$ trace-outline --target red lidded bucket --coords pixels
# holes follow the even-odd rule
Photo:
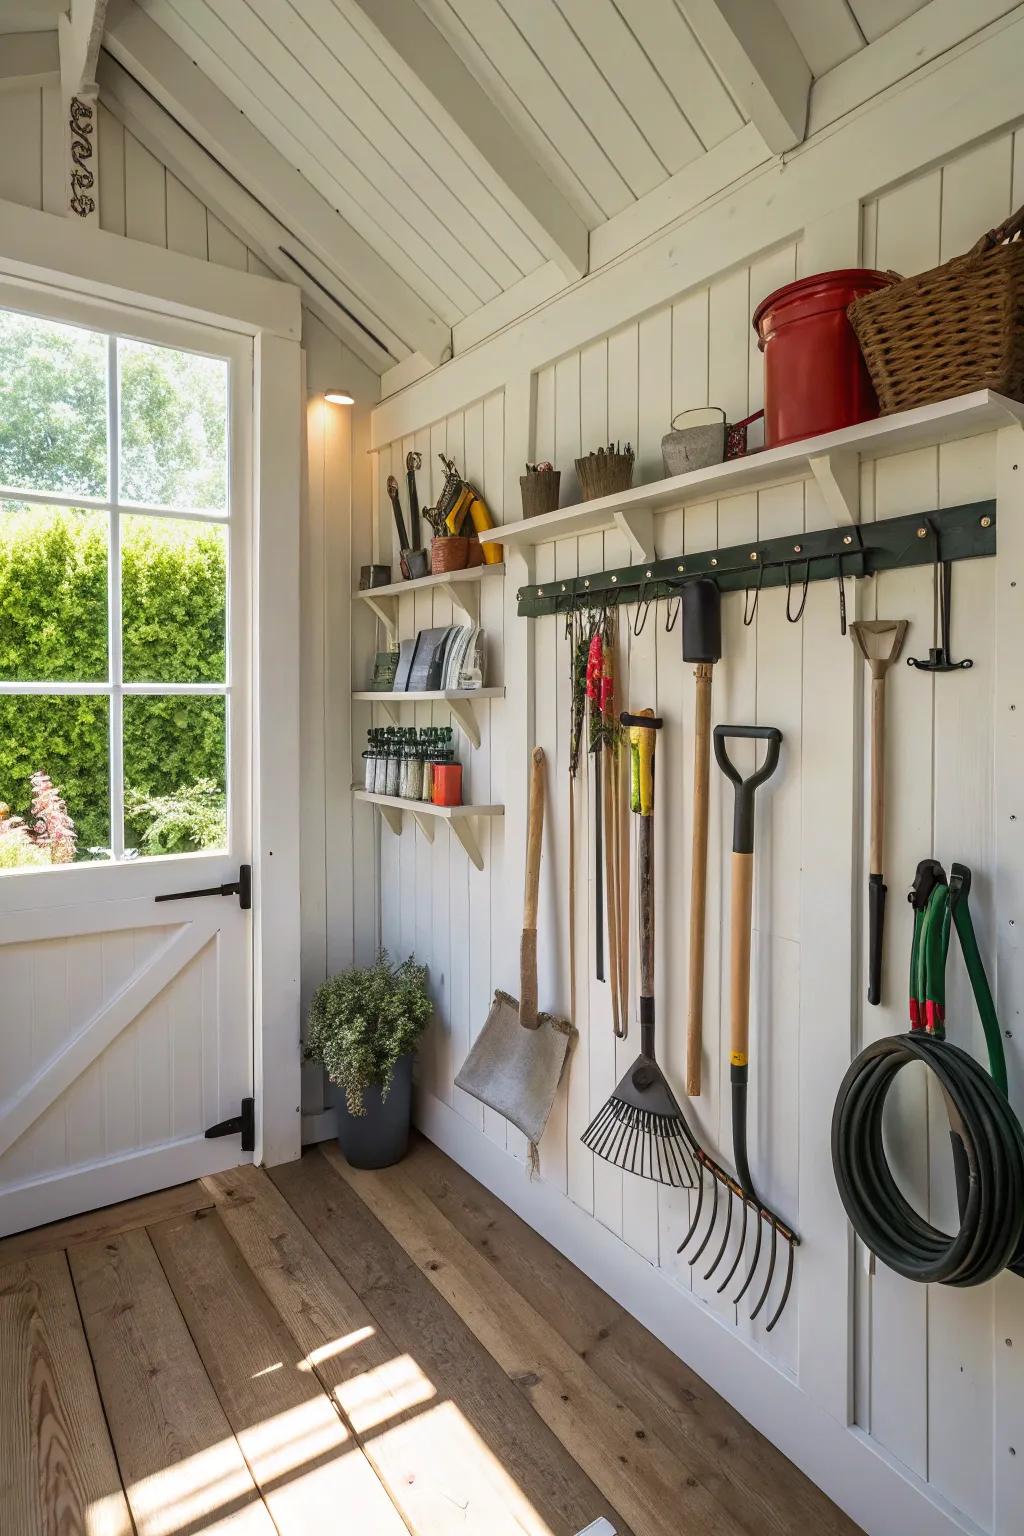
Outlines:
[[[846,311],[855,299],[897,281],[893,274],[865,269],[847,269],[817,274],[786,285],[765,298],[754,311],[753,324],[765,362],[764,447],[771,447],[837,430],[878,416],[878,402]]]

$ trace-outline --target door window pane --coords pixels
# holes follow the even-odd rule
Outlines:
[[[124,750],[125,846],[145,856],[187,853],[227,847],[226,796],[226,699],[222,696],[144,696],[124,697]]]
[[[0,501],[0,682],[93,682],[106,680],[108,673],[107,615],[108,514]]]
[[[227,361],[119,338],[118,351],[120,382],[120,493],[122,501],[186,510],[227,512]]]
[[[1,695],[0,706],[0,871],[110,857],[109,759],[109,700],[104,696]]]
[[[9,311],[0,311],[0,484],[21,489],[105,497],[107,490],[107,406],[106,383],[107,338],[101,334]]]
[[[123,650],[123,677],[126,682],[212,683],[226,681],[227,528],[220,524],[133,515],[121,519]]]

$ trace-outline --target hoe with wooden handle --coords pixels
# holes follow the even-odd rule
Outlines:
[[[884,820],[885,684],[887,671],[899,659],[908,627],[908,621],[869,620],[851,623],[849,632],[870,668],[872,680],[872,711],[871,785],[869,871],[869,962],[868,1001],[873,1005],[880,1003],[884,920],[886,892],[883,876]],[[868,645],[869,638],[892,635],[891,645],[884,655],[873,655]]]
[[[701,1095],[702,1022],[705,957],[705,926],[710,773],[712,668],[721,656],[721,595],[716,583],[705,577],[684,587],[682,599],[682,648],[684,661],[695,663],[695,715],[693,812],[686,1053],[686,1091],[689,1096]]]

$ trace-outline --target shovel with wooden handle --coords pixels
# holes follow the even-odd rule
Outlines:
[[[455,1085],[507,1118],[524,1133],[531,1145],[531,1164],[535,1164],[537,1147],[545,1128],[576,1031],[569,1022],[538,1011],[537,956],[537,921],[545,794],[545,757],[542,748],[535,747],[532,755],[527,840],[524,908],[520,952],[520,1002],[501,990],[496,991],[487,1018],[455,1080]]]
[[[908,621],[869,620],[853,622],[850,626],[851,635],[869,667],[872,679],[872,722],[869,881],[868,892],[869,914],[869,962],[868,1001],[873,1005],[880,1003],[883,936],[886,890],[883,878],[884,816],[885,684],[887,671],[899,659],[908,627]],[[872,653],[868,643],[870,638],[892,635],[889,651],[880,656]]]
[[[682,647],[684,660],[695,664],[695,690],[694,783],[689,948],[688,1006],[686,1060],[686,1092],[691,1096],[701,1095],[702,1020],[705,955],[705,926],[710,768],[712,667],[721,658],[721,594],[714,580],[703,578],[683,588]]]

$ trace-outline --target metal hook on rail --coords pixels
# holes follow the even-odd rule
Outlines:
[[[639,638],[645,628],[652,599],[645,599],[644,594],[646,590],[646,582],[641,582],[637,602],[637,610],[632,627],[632,631],[635,638]]]
[[[786,586],[786,618],[791,623],[798,623],[802,618],[806,604],[809,586],[810,560],[808,557],[805,562],[805,571],[801,596],[798,609],[795,613],[791,613],[791,573],[794,562],[786,562],[785,568]]]
[[[761,590],[764,578],[764,563],[762,562],[759,568],[757,585],[753,588],[754,596],[753,604],[748,607],[750,588],[744,589],[744,602],[743,623],[746,628],[752,624],[756,614]]]
[[[670,598],[666,599],[665,622],[665,634],[671,634],[676,626],[679,616],[681,610],[682,600],[681,596],[676,599],[676,604],[673,612]]]

